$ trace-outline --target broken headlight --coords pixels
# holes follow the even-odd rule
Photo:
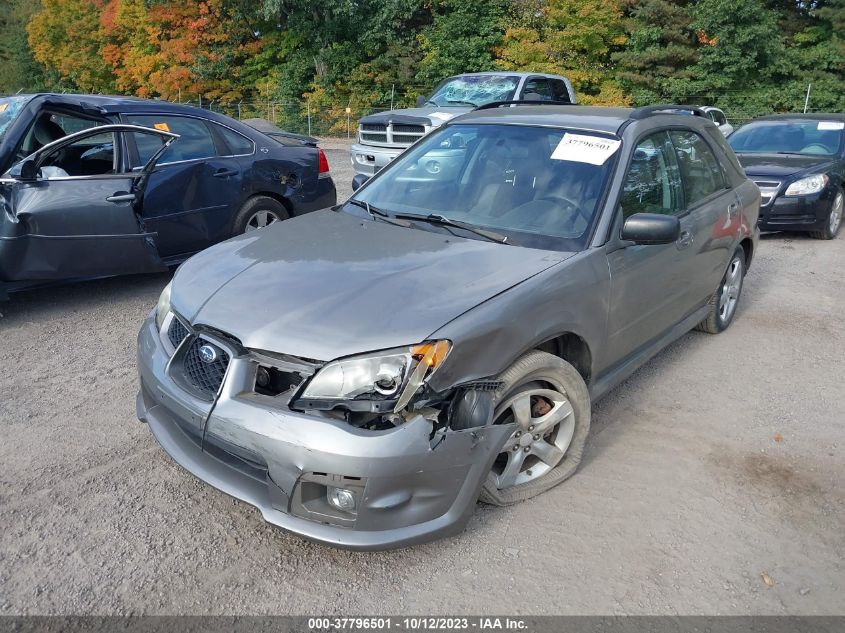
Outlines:
[[[421,385],[436,371],[450,351],[451,343],[445,340],[432,342],[334,361],[327,364],[309,381],[300,398],[300,402],[314,408],[330,408],[340,403],[379,401],[395,402],[393,410],[398,411],[405,407]]]

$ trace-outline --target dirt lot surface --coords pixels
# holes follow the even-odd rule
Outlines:
[[[93,613],[384,613],[845,614],[845,331],[841,326],[845,308],[845,237],[823,243],[793,234],[764,238],[746,284],[735,324],[722,336],[688,333],[595,406],[591,437],[580,473],[542,497],[503,510],[479,506],[465,534],[403,551],[371,554],[342,552],[306,542],[263,523],[257,511],[201,483],[174,464],[134,416],[136,331],[169,277],[165,275],[113,279],[20,294],[0,307],[0,527],[0,614]],[[329,149],[329,159],[342,192],[349,193],[350,168],[343,149]]]

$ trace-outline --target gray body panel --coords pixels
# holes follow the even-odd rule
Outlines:
[[[216,246],[184,264],[173,280],[172,307],[195,328],[224,332],[244,346],[321,361],[437,339],[452,341],[450,356],[427,383],[431,392],[447,393],[471,381],[496,377],[520,356],[560,336],[577,337],[589,351],[581,369],[594,400],[620,382],[661,349],[701,321],[735,250],[744,245],[750,261],[758,240],[759,191],[742,172],[715,125],[701,118],[658,114],[634,121],[628,111],[544,106],[472,112],[460,121],[538,125],[602,131],[623,140],[590,245],[579,253],[543,251],[401,227],[340,212],[319,213]],[[284,402],[250,393],[250,361],[236,349],[221,391],[214,403],[191,402],[169,375],[168,357],[150,316],[139,337],[139,363],[142,387],[138,410],[164,448],[184,467],[209,483],[260,508],[266,520],[311,539],[358,550],[398,547],[453,533],[465,524],[493,460],[512,430],[508,424],[457,431],[448,426],[434,432],[431,422],[416,416],[390,431],[363,431],[320,411],[296,412]],[[676,127],[698,131],[721,161],[727,186],[682,212],[680,222],[689,239],[659,246],[636,245],[620,240],[622,218],[618,202],[627,166],[638,140],[655,131]],[[354,524],[338,527],[295,517],[298,490],[320,472],[363,481],[365,509]],[[212,446],[236,446],[267,465],[266,482],[245,481],[237,471],[211,458]]]

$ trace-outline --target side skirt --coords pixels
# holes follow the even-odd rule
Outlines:
[[[629,377],[638,369],[663,349],[691,330],[706,317],[710,308],[706,303],[700,308],[661,336],[633,353],[592,383],[589,390],[592,401],[597,401],[615,387]]]

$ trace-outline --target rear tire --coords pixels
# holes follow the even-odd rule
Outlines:
[[[816,239],[827,240],[834,239],[838,234],[843,222],[843,215],[845,215],[845,198],[842,191],[838,191],[831,205],[826,225],[821,231],[816,231],[810,232],[810,236]]]
[[[481,502],[498,506],[506,506],[535,496],[559,484],[574,474],[580,462],[589,432],[591,411],[589,394],[584,380],[574,367],[560,358],[541,351],[533,351],[524,355],[497,378],[504,384],[494,394],[495,409],[494,424],[515,424],[514,433],[509,437],[486,479],[479,496]]]
[[[237,214],[233,222],[233,236],[238,235],[270,225],[288,218],[288,212],[282,203],[275,199],[267,196],[256,196],[248,200]]]
[[[746,256],[743,247],[738,247],[733,256],[718,289],[714,292],[709,301],[710,313],[695,329],[712,334],[718,334],[729,327],[736,313],[744,280]]]

